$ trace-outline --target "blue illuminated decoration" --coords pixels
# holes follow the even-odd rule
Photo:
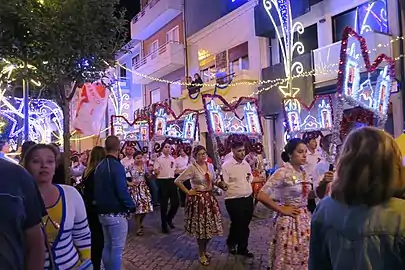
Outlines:
[[[41,143],[60,142],[63,140],[63,114],[59,105],[53,101],[44,99],[32,99],[29,104],[29,140]],[[0,100],[0,126],[2,126],[1,138],[21,143],[24,136],[24,115],[23,110],[24,103],[21,98],[3,97]]]
[[[358,16],[359,26],[359,30],[360,34],[371,31],[379,32],[384,33],[388,33],[389,31],[388,19],[387,4],[387,0],[378,0],[374,1],[370,1],[358,7]]]
[[[213,99],[207,104],[206,108],[209,114],[210,121],[212,128],[213,132],[217,134],[221,134],[225,133],[224,118],[222,111],[219,105],[216,104]]]
[[[197,115],[193,113],[188,115],[187,116],[184,121],[183,128],[183,138],[189,140],[193,140],[194,138],[195,131],[196,127],[196,121]]]

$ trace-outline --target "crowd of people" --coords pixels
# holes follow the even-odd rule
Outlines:
[[[174,155],[171,144],[164,144],[160,155],[150,157],[127,143],[121,156],[122,144],[116,136],[107,136],[104,147],[96,146],[88,153],[82,153],[72,165],[72,176],[80,178],[78,187],[61,184],[57,172],[60,156],[58,149],[53,145],[26,143],[21,154],[21,166],[0,158],[0,195],[2,214],[0,222],[0,265],[6,269],[97,269],[115,270],[121,269],[122,257],[128,231],[128,220],[134,218],[138,237],[144,236],[144,219],[147,214],[160,208],[162,233],[167,234],[175,227],[174,218],[180,206],[184,206],[184,232],[195,239],[201,265],[208,266],[212,257],[207,248],[210,240],[224,233],[222,214],[214,189],[219,188],[223,190],[226,210],[231,220],[227,242],[229,254],[255,258],[249,247],[250,224],[256,203],[260,202],[273,212],[269,229],[269,270],[381,269],[388,270],[405,269],[405,237],[404,213],[405,172],[400,151],[394,139],[384,131],[370,127],[364,127],[351,132],[340,149],[335,169],[331,161],[329,150],[330,136],[322,137],[319,151],[316,137],[306,136],[302,139],[291,139],[285,146],[282,154],[283,166],[267,177],[257,172],[258,158],[252,153],[247,154],[244,141],[232,140],[230,155],[224,159],[219,174],[208,160],[207,149],[202,145],[195,146],[190,157],[179,147]]]

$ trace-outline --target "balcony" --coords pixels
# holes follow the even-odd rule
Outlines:
[[[337,74],[340,57],[341,42],[339,41],[324,47],[317,49],[313,51],[313,57],[315,73],[315,83],[317,84],[337,79]],[[369,51],[370,61],[372,62],[378,55],[383,53],[389,56],[392,55],[391,41],[391,37],[385,34],[378,33],[372,32],[368,32],[362,35],[366,40]],[[361,59],[361,53],[360,46],[359,42],[355,41],[355,56],[359,57],[361,65],[365,66],[364,65]],[[349,38],[349,43],[348,50],[355,39],[353,38]],[[363,67],[361,71],[367,70]]]
[[[182,11],[182,4],[183,0],[152,0],[131,20],[131,39],[141,40],[145,40],[155,33],[169,22],[178,16]]]
[[[217,94],[221,95],[228,101],[236,99],[243,96],[245,97],[250,96],[258,90],[257,85],[253,84],[252,85],[246,84],[242,84],[238,85],[232,85],[223,89],[217,89]],[[259,71],[251,69],[247,70],[237,70],[233,76],[232,83],[251,82],[259,80]],[[184,90],[183,94],[180,98],[183,102],[182,108],[188,108],[198,110],[202,109],[203,105],[200,99],[196,100],[190,99],[188,94],[188,90]],[[215,78],[213,80],[205,82],[208,86],[203,86],[200,91],[201,94],[210,93],[214,93],[214,85],[216,82]]]
[[[132,67],[133,71],[133,83],[138,84],[147,84],[154,81],[146,77],[160,78],[184,66],[185,61],[184,50],[184,45],[176,42],[168,42],[159,48],[155,51],[144,57]],[[135,73],[146,75],[146,76],[139,76]]]

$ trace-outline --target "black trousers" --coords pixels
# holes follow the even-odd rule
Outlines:
[[[252,219],[254,208],[253,196],[248,197],[231,199],[225,199],[225,205],[228,213],[230,217],[231,223],[228,237],[227,241],[227,245],[232,247],[236,246],[239,252],[243,252],[247,251],[248,247],[248,241],[250,233],[249,225]]]
[[[104,240],[102,227],[95,209],[91,207],[89,207],[85,210],[87,210],[87,216],[88,220],[89,228],[91,232],[91,260],[93,265],[93,269],[96,270],[100,270],[101,268],[102,253],[104,245]]]
[[[180,204],[183,208],[185,205],[185,203],[187,195],[188,194],[184,193],[180,188],[179,190],[179,194]],[[190,180],[186,180],[188,181],[183,182],[183,184],[187,189],[191,189],[191,185]],[[175,175],[175,177],[176,179],[178,175]]]
[[[175,216],[177,212],[179,205],[179,199],[177,191],[177,187],[174,183],[174,178],[168,179],[157,179],[156,182],[158,186],[159,191],[160,203],[161,219],[162,227],[167,227],[167,222],[171,222]],[[170,208],[168,212],[168,209],[169,199],[170,201]]]

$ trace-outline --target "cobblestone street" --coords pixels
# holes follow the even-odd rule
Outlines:
[[[183,208],[180,208],[174,222],[176,227],[169,235],[165,235],[160,232],[159,209],[145,218],[145,233],[143,237],[136,236],[135,231],[134,222],[130,223],[130,231],[128,237],[127,246],[124,253],[124,270],[146,269],[150,270],[155,269],[180,269],[219,269],[223,270],[266,269],[267,265],[268,239],[269,235],[268,230],[268,220],[262,219],[254,218],[250,226],[251,232],[249,246],[250,251],[254,253],[255,259],[245,259],[239,256],[228,255],[226,244],[226,235],[228,234],[229,220],[222,199],[219,198],[224,219],[224,226],[225,232],[223,237],[218,237],[212,240],[209,245],[208,250],[213,257],[210,266],[204,267],[199,264],[195,240],[184,234],[183,225]]]

